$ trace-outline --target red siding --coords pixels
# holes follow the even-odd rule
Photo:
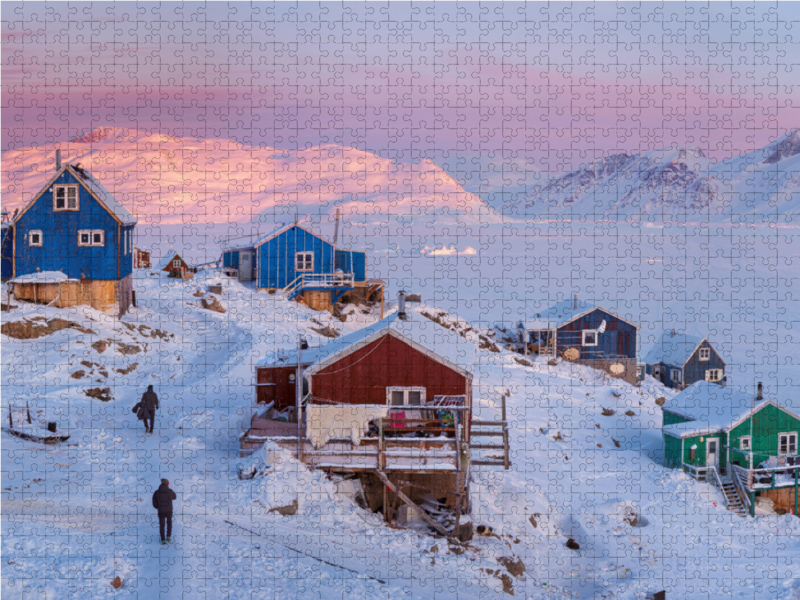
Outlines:
[[[296,374],[296,366],[292,367],[257,368],[257,383],[272,383],[276,385],[256,386],[256,402],[265,404],[274,401],[277,409],[282,410],[288,407],[294,407],[296,404],[295,391],[295,384],[294,380],[290,380],[290,375],[294,377]]]
[[[173,263],[176,259],[181,261],[181,269],[188,269],[189,267],[188,265],[179,255],[175,254],[170,260],[168,264],[163,268],[163,271],[173,271]]]
[[[378,340],[338,361],[312,376],[311,394],[317,398],[331,400],[338,403],[363,404],[386,404],[386,388],[390,386],[421,386],[426,388],[426,397],[429,401],[436,395],[470,395],[467,378],[394,337],[387,334]]]

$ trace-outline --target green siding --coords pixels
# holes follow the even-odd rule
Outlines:
[[[726,453],[724,447],[728,441],[725,432],[709,435],[689,437],[681,439],[667,434],[663,434],[664,444],[664,465],[669,468],[680,468],[683,463],[692,464],[695,466],[706,466],[706,442],[709,437],[719,439],[718,451],[719,455],[719,469],[726,469]],[[691,462],[691,446],[697,445],[695,460]],[[682,460],[680,459],[681,451],[681,440],[683,443],[683,456]]]
[[[800,420],[799,420],[770,404],[765,406],[753,415],[752,446],[754,454],[753,461],[754,468],[770,457],[778,455],[778,434],[785,432],[800,432]],[[739,439],[743,436],[751,435],[751,419],[747,419],[730,432],[731,448],[740,448]],[[746,456],[731,450],[732,462],[748,468],[748,461]]]
[[[662,409],[663,417],[663,426],[667,426],[673,424],[687,422],[691,420],[686,418]]]

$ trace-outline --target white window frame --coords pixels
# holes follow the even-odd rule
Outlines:
[[[389,408],[410,408],[414,409],[422,407],[426,401],[426,388],[418,386],[391,386],[386,388],[386,403]],[[404,394],[403,400],[404,404],[402,405],[393,405],[391,402],[392,396],[392,392],[397,392],[401,390]],[[420,405],[412,405],[408,404],[408,392],[420,392]]]
[[[105,230],[78,230],[78,247],[101,247],[105,245]],[[83,243],[81,239],[82,235],[89,235],[89,243]],[[94,239],[96,234],[100,234],[101,241],[96,243]]]
[[[599,338],[599,334],[597,330],[582,330],[582,346],[590,347],[594,347],[598,346]],[[594,334],[594,343],[587,343],[587,334]]]
[[[724,375],[723,369],[716,368],[718,369],[707,369],[705,372],[705,381],[710,382],[719,382],[723,379]],[[717,378],[712,378],[712,374],[718,374]]]
[[[699,349],[699,360],[702,361],[709,361],[710,359],[711,349],[708,347],[703,347]]]
[[[683,376],[682,369],[678,368],[673,368],[670,372],[670,377],[673,383],[683,385]]]
[[[174,270],[179,269],[183,268],[182,267],[181,259],[177,258],[179,259],[173,259],[172,262],[172,269]]]
[[[798,432],[783,432],[778,434],[778,456],[793,456],[797,455],[798,449]],[[786,450],[782,451],[781,449],[782,445],[781,438],[787,437],[786,444]],[[794,438],[794,452],[791,452],[791,445],[789,440],[793,436]]]
[[[124,231],[123,242],[123,252],[124,254],[128,254],[128,231],[126,230]]]
[[[651,376],[655,378],[657,378],[661,376],[661,366],[660,364],[656,364],[651,366]]]
[[[53,207],[54,212],[75,211],[79,211],[79,185],[75,184],[55,184],[52,189]],[[57,208],[57,197],[59,188],[65,190],[64,194],[65,206],[64,208]],[[75,207],[69,207],[69,189],[75,189]]]
[[[28,245],[32,247],[43,247],[43,234],[41,230],[32,230],[28,232]],[[33,235],[39,235],[39,243],[33,243]]]
[[[295,271],[301,273],[314,273],[314,251],[301,251],[295,253]],[[307,260],[310,255],[310,268],[306,267]],[[302,263],[298,262],[302,255]],[[299,264],[303,264],[302,268],[298,268]]]
[[[743,451],[752,452],[752,439],[749,435],[747,436],[743,436],[739,438],[739,449]]]

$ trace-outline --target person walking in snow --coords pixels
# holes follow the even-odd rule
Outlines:
[[[169,488],[169,483],[168,479],[162,478],[160,487],[154,492],[152,500],[153,507],[158,511],[160,537],[162,545],[171,542],[173,506],[173,502],[177,497],[174,491]],[[165,525],[166,527],[166,537],[165,534]]]
[[[146,432],[153,433],[154,421],[156,411],[159,407],[159,403],[157,395],[153,390],[153,386],[149,385],[140,402],[135,406],[133,410],[136,411],[139,419],[144,421]]]

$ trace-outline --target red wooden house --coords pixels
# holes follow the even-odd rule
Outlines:
[[[270,406],[264,414],[253,418],[250,429],[241,439],[243,450],[258,447],[272,436],[310,466],[334,471],[358,474],[372,509],[382,508],[389,519],[398,501],[385,488],[409,486],[407,497],[398,492],[397,497],[422,499],[426,489],[437,498],[446,497],[451,508],[464,507],[468,483],[470,426],[472,409],[472,368],[475,344],[414,311],[396,312],[361,330],[317,348],[272,354],[256,366],[256,402]],[[298,362],[302,362],[302,395],[301,424],[297,424],[297,384]],[[272,420],[277,413],[288,417],[288,423]]]
[[[176,251],[170,249],[162,258],[157,265],[157,269],[168,272],[177,271],[184,272],[190,269],[189,265],[184,261]]]

